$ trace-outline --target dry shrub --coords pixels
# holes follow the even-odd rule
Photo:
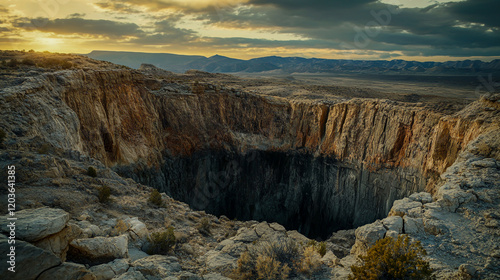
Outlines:
[[[427,254],[419,242],[411,242],[408,236],[401,235],[396,239],[390,238],[385,238],[377,241],[368,251],[366,255],[360,256],[361,264],[351,266],[352,274],[348,276],[350,280],[379,279],[434,279],[432,271],[428,262],[422,258]]]
[[[166,231],[153,233],[148,237],[148,241],[151,243],[151,246],[147,253],[151,255],[156,254],[168,254],[176,242],[176,240],[173,227],[169,227]]]
[[[321,265],[321,257],[314,246],[309,246],[304,249],[303,258],[302,258],[299,266],[299,270],[300,272],[309,276],[318,271]]]
[[[211,233],[210,226],[211,228],[211,222],[209,218],[207,217],[205,217],[201,219],[199,224],[197,226],[198,231],[204,235],[209,236]]]
[[[159,191],[155,189],[151,193],[148,201],[153,204],[159,207],[163,207],[164,205],[164,203],[161,195]]]
[[[256,268],[258,279],[288,279],[289,274],[291,270],[287,264],[281,265],[282,263],[269,256],[259,255],[256,261]]]
[[[111,188],[109,187],[110,186],[104,185],[98,189],[98,198],[100,203],[107,203],[111,201],[110,194],[111,196]]]

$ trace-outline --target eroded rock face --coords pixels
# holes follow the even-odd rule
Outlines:
[[[30,242],[37,241],[56,233],[60,232],[66,225],[69,220],[69,214],[63,210],[44,207],[45,208],[27,209],[16,212],[15,217],[17,218],[16,225],[16,237],[22,240]],[[0,217],[1,228],[2,232],[6,233],[9,232],[7,220],[8,216]]]
[[[203,94],[194,93],[188,85],[172,83],[166,80],[152,80],[137,71],[119,70],[73,70],[41,75],[26,82],[21,86],[3,89],[13,103],[2,103],[2,113],[16,107],[21,113],[22,118],[6,120],[14,126],[30,128],[21,134],[28,138],[40,135],[54,147],[91,156],[140,182],[157,188],[197,209],[203,209],[219,215],[233,213],[237,218],[275,221],[309,235],[326,237],[334,230],[355,227],[385,216],[396,199],[424,190],[428,179],[440,173],[454,161],[461,149],[489,125],[485,122],[476,121],[477,110],[472,107],[458,116],[447,116],[418,107],[385,100],[353,99],[340,102],[299,102],[269,99],[259,95],[207,86]],[[47,134],[41,127],[47,127],[55,136]],[[53,176],[58,177],[63,168],[57,168]],[[34,97],[21,102],[27,94]]]
[[[84,263],[102,263],[113,260],[117,258],[124,258],[128,257],[128,235],[122,235],[117,237],[101,237],[78,239],[73,240],[70,244],[70,254],[71,259],[74,259]]]
[[[43,272],[48,269],[58,266],[62,262],[59,258],[53,254],[47,251],[37,247],[27,242],[16,240],[15,247],[15,272],[13,273],[6,269],[11,266],[5,261],[0,262],[0,268],[2,272],[6,277],[6,279],[19,280],[34,280]],[[6,254],[10,253],[10,247],[13,245],[8,243],[8,239],[3,235],[0,235],[0,248],[1,252],[6,252]]]
[[[434,270],[438,279],[496,279],[500,277],[500,255],[499,238],[500,234],[498,206],[500,199],[500,168],[497,160],[475,154],[485,141],[491,137],[498,137],[499,132],[495,130],[475,140],[459,156],[456,162],[441,175],[442,182],[434,196],[434,203],[430,194],[426,193],[413,194],[408,198],[396,201],[390,212],[390,216],[381,222],[388,231],[384,234],[379,221],[356,229],[356,243],[351,252],[354,255],[363,254],[366,246],[388,236],[396,237],[400,234],[408,234],[412,239],[420,241],[427,251],[430,264]],[[404,224],[401,228],[401,220]]]

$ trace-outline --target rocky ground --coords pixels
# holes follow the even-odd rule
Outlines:
[[[1,113],[4,120],[20,119],[18,127],[3,123],[1,127],[7,131],[0,144],[0,182],[8,182],[7,166],[15,166],[16,229],[15,234],[16,273],[8,272],[9,264],[5,261],[0,262],[0,279],[238,279],[237,268],[242,264],[238,260],[247,252],[261,252],[273,244],[295,244],[298,257],[290,279],[346,279],[352,264],[378,240],[387,236],[409,235],[412,239],[421,241],[428,254],[428,258],[439,279],[498,279],[500,275],[500,139],[498,96],[490,96],[469,106],[452,117],[459,123],[471,115],[488,125],[456,155],[457,159],[448,164],[444,159],[442,165],[449,167],[433,181],[428,193],[418,192],[395,202],[387,217],[356,229],[334,232],[325,242],[323,252],[318,244],[296,231],[288,230],[278,223],[231,220],[224,216],[217,217],[201,211],[194,211],[186,204],[162,194],[162,205],[156,205],[150,201],[153,188],[120,176],[108,165],[79,151],[46,140],[52,137],[63,138],[49,127],[38,130],[30,128],[41,124],[44,116],[55,115],[60,123],[75,116],[57,106],[57,95],[50,98],[36,100],[44,105],[24,109],[31,118],[25,118],[13,108]],[[8,187],[0,190],[1,224],[0,247],[2,252],[11,252],[8,206]],[[175,237],[170,250],[157,254],[151,238],[156,233],[167,232],[170,227]],[[1,90],[0,102],[2,108],[20,101],[30,105],[24,98],[41,98],[29,92],[17,97],[11,90]],[[22,86],[27,74],[21,72],[4,71],[4,82]],[[171,85],[173,91],[189,93],[197,88],[180,83]],[[192,72],[172,79],[191,79],[194,74],[198,79],[212,74]],[[145,67],[149,75],[167,77],[172,74]],[[464,138],[468,131],[458,130],[445,137]],[[110,201],[101,198],[104,185],[110,188]],[[90,67],[86,60],[83,66],[76,62],[72,67]],[[40,108],[50,108],[50,112],[39,112]],[[89,167],[95,168],[96,173],[89,172]]]

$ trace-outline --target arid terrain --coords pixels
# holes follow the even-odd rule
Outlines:
[[[15,192],[16,242],[15,273],[8,272],[9,262],[1,261],[0,279],[251,279],[264,270],[280,270],[275,279],[347,279],[351,267],[377,240],[405,235],[421,243],[428,254],[426,258],[438,279],[499,279],[500,272],[500,94],[483,89],[477,97],[475,78],[461,79],[454,77],[432,80],[394,76],[295,74],[285,75],[242,75],[216,74],[193,70],[178,74],[146,64],[134,69],[77,55],[4,51],[0,55],[0,180],[7,183],[9,166],[15,166],[15,189],[2,188],[0,194],[0,249],[10,253],[8,195]],[[269,249],[293,256],[278,264],[268,257]],[[251,262],[253,258],[256,271],[244,270]]]

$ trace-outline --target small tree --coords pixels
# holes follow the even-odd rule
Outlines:
[[[148,201],[155,205],[159,207],[163,207],[164,205],[164,203],[161,195],[159,191],[155,189],[151,193]]]
[[[148,241],[151,243],[151,247],[148,251],[149,254],[167,254],[172,248],[175,244],[176,240],[173,227],[171,226],[169,227],[168,227],[166,231],[153,233],[148,237]]]
[[[87,174],[88,176],[93,177],[97,177],[97,172],[95,168],[91,166],[89,168],[88,166]]]
[[[110,194],[111,196],[111,189],[109,186],[105,185],[103,185],[103,186],[99,188],[98,193],[99,202],[102,203],[106,203],[111,201]]]
[[[209,236],[211,233],[210,226],[211,228],[211,222],[209,218],[207,217],[205,217],[201,219],[199,224],[197,226],[198,231],[204,235]]]
[[[411,280],[430,279],[434,279],[432,275],[433,273],[428,262],[422,258],[427,254],[419,242],[411,242],[409,237],[400,235],[396,240],[390,237],[379,240],[369,249],[366,255],[360,256],[361,264],[351,266],[352,275],[349,275],[349,280],[387,279],[406,279]]]

